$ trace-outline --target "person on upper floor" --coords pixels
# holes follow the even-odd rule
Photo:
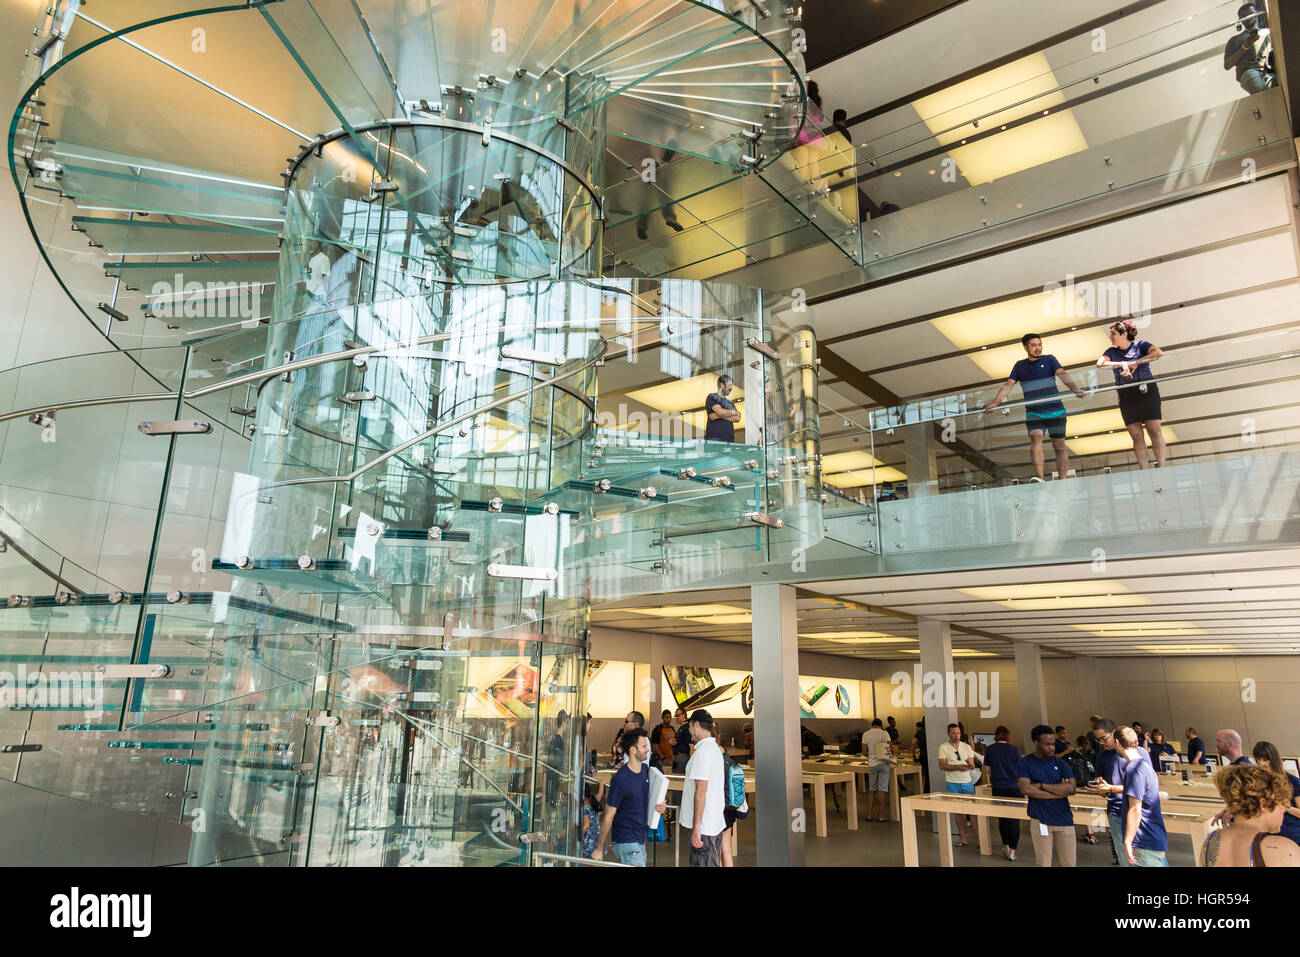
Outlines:
[[[987,413],[1003,402],[1014,386],[1019,382],[1025,402],[1025,425],[1030,442],[1030,457],[1035,473],[1030,482],[1045,482],[1043,438],[1049,436],[1053,448],[1058,477],[1065,478],[1070,470],[1066,442],[1067,413],[1056,384],[1058,376],[1078,398],[1084,398],[1084,393],[1054,355],[1045,354],[1041,333],[1028,333],[1021,338],[1026,357],[1014,364],[1008,377],[992,400],[985,406],[983,412]]]
[[[723,374],[717,378],[717,391],[708,395],[705,401],[705,410],[707,414],[707,422],[704,440],[731,443],[735,441],[735,426],[740,420],[741,416],[734,402],[728,398],[735,386],[731,376]]]
[[[1166,442],[1163,436],[1161,396],[1149,364],[1162,356],[1163,352],[1151,342],[1137,339],[1137,327],[1132,320],[1121,320],[1111,324],[1107,329],[1111,344],[1097,361],[1097,367],[1113,369],[1119,407],[1123,422],[1130,435],[1139,469],[1148,469],[1147,439],[1155,455],[1157,467],[1164,467],[1167,456]]]
[[[1249,94],[1262,92],[1277,84],[1271,39],[1271,32],[1268,28],[1265,14],[1259,11],[1255,4],[1247,3],[1237,10],[1237,32],[1225,44],[1223,66],[1224,70],[1234,70],[1238,84]]]

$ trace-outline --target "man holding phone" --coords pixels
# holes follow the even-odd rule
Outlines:
[[[1237,81],[1245,92],[1252,94],[1264,91],[1276,84],[1276,76],[1270,67],[1271,35],[1264,22],[1264,16],[1258,13],[1254,4],[1244,4],[1237,12],[1241,30],[1230,38],[1225,46],[1223,66],[1225,70],[1235,69]]]
[[[1106,811],[1114,861],[1122,866],[1130,866],[1123,849],[1125,803],[1124,790],[1124,778],[1125,762],[1115,736],[1116,725],[1113,720],[1102,718],[1096,724],[1095,733],[1100,746],[1096,765],[1098,777],[1087,784],[1086,789],[1092,793],[1105,795],[1107,799]]]
[[[1076,867],[1076,850],[1073,818],[1067,798],[1076,792],[1076,784],[1069,766],[1055,756],[1055,733],[1049,725],[1038,725],[1031,731],[1035,751],[1021,758],[1017,768],[1017,782],[1021,792],[1027,797],[1027,814],[1031,820],[1030,833],[1038,866],[1051,867],[1054,847],[1063,867]]]

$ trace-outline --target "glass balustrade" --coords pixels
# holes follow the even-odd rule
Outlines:
[[[1300,487],[1297,407],[1290,400],[1278,405],[1276,388],[1299,372],[1300,341],[1291,330],[1277,330],[1250,337],[1228,350],[1214,343],[1170,349],[1153,364],[1154,380],[1116,382],[1114,370],[1087,366],[1068,370],[1082,398],[1061,387],[1058,406],[1043,420],[1044,402],[1014,398],[986,412],[999,387],[936,397],[872,412],[866,425],[825,408],[822,423],[833,423],[822,459],[823,480],[834,489],[823,508],[826,537],[807,556],[815,563],[836,561],[840,578],[856,566],[865,574],[967,567],[1012,566],[1032,562],[1104,561],[1120,557],[1276,546],[1294,540]],[[1156,450],[1150,429],[1143,429],[1144,461],[1157,468],[1141,469],[1120,405],[1159,393],[1163,449]],[[1036,481],[1031,425],[1041,426],[1044,482]],[[1050,432],[1058,431],[1062,467]]]

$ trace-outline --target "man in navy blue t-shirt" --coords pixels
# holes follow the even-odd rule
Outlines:
[[[645,842],[648,819],[650,779],[647,761],[650,755],[649,738],[643,728],[636,728],[625,733],[619,742],[628,760],[613,776],[606,799],[606,807],[601,823],[601,829],[592,856],[593,860],[602,860],[607,839],[620,863],[633,866],[646,866]],[[655,807],[661,815],[666,809],[663,802]]]
[[[1138,736],[1131,727],[1121,727],[1114,733],[1126,761],[1123,796],[1126,802],[1123,847],[1125,860],[1132,866],[1153,867],[1167,867],[1167,834],[1161,810],[1158,779],[1148,752],[1138,747]]]
[[[1063,867],[1073,867],[1076,863],[1076,853],[1073,816],[1069,806],[1068,796],[1075,793],[1076,783],[1068,764],[1054,756],[1056,736],[1050,726],[1038,725],[1031,731],[1035,751],[1021,758],[1017,768],[1018,787],[1027,798],[1027,814],[1031,820],[1030,831],[1038,866],[1051,867],[1054,847]]]
[[[1107,796],[1106,810],[1114,862],[1124,866],[1130,866],[1125,856],[1123,845],[1125,804],[1124,789],[1124,773],[1125,763],[1115,736],[1116,726],[1114,720],[1103,718],[1096,723],[1095,734],[1101,747],[1096,761],[1097,779],[1087,785],[1087,790]]]
[[[1188,727],[1185,732],[1188,741],[1187,750],[1187,759],[1189,763],[1203,766],[1207,765],[1206,756],[1206,750],[1204,742],[1199,736],[1194,728]]]
[[[1043,435],[1050,435],[1055,457],[1058,476],[1065,479],[1069,469],[1065,440],[1067,414],[1055,381],[1057,375],[1077,397],[1083,398],[1084,394],[1054,356],[1044,354],[1041,336],[1035,332],[1021,338],[1027,357],[1015,363],[1008,378],[984,411],[989,412],[1004,400],[1016,383],[1020,383],[1025,401],[1025,423],[1031,446],[1031,460],[1036,474],[1030,482],[1044,482],[1044,462]]]

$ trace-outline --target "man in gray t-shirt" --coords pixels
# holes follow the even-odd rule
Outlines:
[[[1237,81],[1247,93],[1259,93],[1276,84],[1276,77],[1270,66],[1271,36],[1262,14],[1258,14],[1253,4],[1245,4],[1238,11],[1238,18],[1241,22],[1241,31],[1230,38],[1225,47],[1224,60],[1224,70],[1235,69]]]
[[[887,821],[887,804],[890,786],[890,777],[892,746],[890,737],[883,727],[880,718],[874,718],[870,729],[862,737],[862,750],[864,755],[869,757],[867,807],[867,819],[872,820],[874,806],[878,796],[880,806],[876,820]]]

